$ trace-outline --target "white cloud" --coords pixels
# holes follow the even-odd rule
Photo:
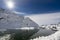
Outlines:
[[[56,12],[58,13],[55,13],[43,14],[32,15],[26,16],[30,18],[38,24],[40,25],[45,24],[46,25],[47,24],[51,24],[60,22],[59,19],[60,21],[60,12]]]
[[[14,11],[12,11],[16,14],[20,14],[24,15],[25,13]]]

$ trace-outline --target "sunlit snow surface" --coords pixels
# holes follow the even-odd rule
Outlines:
[[[60,40],[60,31],[57,31],[57,32],[51,35],[44,37],[45,36],[34,38],[36,39],[30,39],[33,40]]]
[[[33,30],[35,28],[33,27],[23,27],[21,28],[17,28],[15,29],[27,30]]]

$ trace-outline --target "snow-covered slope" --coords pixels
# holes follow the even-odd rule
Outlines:
[[[56,24],[45,25],[41,26],[39,31],[32,36],[30,37],[33,38],[35,38],[30,40],[60,40],[60,34],[59,36],[60,32],[60,23]],[[43,28],[43,26],[44,26],[44,27]]]
[[[31,38],[35,38],[41,36],[47,36],[52,34],[56,32],[57,31],[53,31],[50,29],[40,29],[38,32],[31,36]]]
[[[23,22],[24,17],[22,16],[17,16],[16,14],[8,12],[0,12],[0,28],[12,28],[21,27]]]
[[[38,27],[38,24],[37,24],[30,19],[29,18],[25,18],[25,17],[20,15],[19,17],[17,14],[16,14],[10,11],[5,11],[4,9],[0,9],[0,28],[15,28],[26,27]],[[32,24],[33,24],[33,25],[32,26]],[[30,26],[28,26],[28,25],[29,25]]]
[[[33,27],[37,28],[38,26],[38,24],[34,22],[34,21],[27,17],[25,19],[24,17],[23,24],[22,26],[25,27]]]
[[[60,31],[57,31],[57,32],[51,35],[47,36],[44,37],[44,36],[33,39],[30,40],[60,40]]]
[[[31,38],[35,38],[41,36],[47,36],[55,33],[55,32],[60,30],[60,23],[56,24],[53,24],[40,26],[39,30],[40,28],[40,30],[32,36],[31,37]]]

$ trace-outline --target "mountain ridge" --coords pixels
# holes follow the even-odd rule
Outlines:
[[[26,17],[25,19],[25,17],[20,15],[20,16],[16,14],[15,13],[10,11],[8,12],[9,11],[4,11],[4,9],[0,9],[0,28],[14,28],[18,27],[16,28],[24,27],[39,27],[39,25],[35,23],[35,22],[30,19]],[[26,21],[26,22],[25,23],[25,21]],[[29,23],[29,21],[30,21],[30,22]],[[33,25],[32,26],[32,24],[33,24]],[[30,26],[28,26],[28,25],[29,25]]]

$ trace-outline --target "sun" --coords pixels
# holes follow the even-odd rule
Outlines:
[[[6,5],[9,9],[13,9],[14,7],[14,2],[11,0],[7,1],[9,0],[6,1]]]
[[[10,1],[8,2],[7,3],[8,8],[13,8],[14,7],[14,3]]]

